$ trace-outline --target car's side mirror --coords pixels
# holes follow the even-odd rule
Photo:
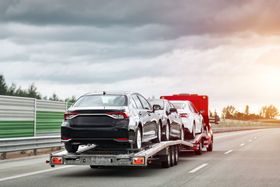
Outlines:
[[[177,109],[175,108],[170,108],[170,113],[177,113]]]
[[[161,110],[161,106],[156,104],[154,105],[153,106],[153,111],[160,110]]]

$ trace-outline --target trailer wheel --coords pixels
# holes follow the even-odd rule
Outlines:
[[[208,145],[207,150],[208,152],[212,152],[213,150],[213,135],[211,138],[212,143],[211,141],[211,144]]]
[[[171,162],[170,163],[171,167],[175,165],[175,155],[174,151],[175,153],[174,146],[172,146],[168,149],[170,150],[171,158]]]
[[[196,155],[201,155],[202,153],[202,146],[203,142],[201,141],[200,140],[199,146],[197,150],[195,152]]]
[[[65,144],[65,149],[70,153],[76,153],[79,147],[79,145],[73,145],[73,144],[69,142],[65,142],[64,146]]]
[[[172,157],[172,152],[170,148],[168,150],[168,154],[163,156],[163,161],[161,163],[161,167],[164,168],[168,168],[172,166],[172,159],[173,155]]]
[[[179,153],[178,146],[174,146],[174,165],[177,165],[178,163]]]

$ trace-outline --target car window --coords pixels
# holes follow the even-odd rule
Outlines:
[[[140,100],[144,108],[144,109],[151,110],[151,107],[147,100],[142,96],[140,95],[138,95],[138,97]]]
[[[124,95],[105,95],[101,94],[103,95],[87,95],[83,96],[80,98],[78,100],[73,106],[76,107],[89,107],[108,106],[127,106],[127,97]]]
[[[133,107],[134,108],[138,108],[136,104],[136,103],[132,97],[131,99],[131,103]]]
[[[135,103],[137,108],[139,109],[143,109],[143,107],[139,99],[136,95],[132,95],[132,99],[133,99]]]
[[[165,102],[166,104],[166,111],[168,111],[169,112],[171,107],[169,102]]]
[[[196,113],[194,109],[191,104],[188,104],[189,109],[192,113]]]

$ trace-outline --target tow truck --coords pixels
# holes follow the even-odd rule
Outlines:
[[[198,155],[202,154],[203,148],[210,152],[213,150],[213,133],[209,122],[208,109],[208,96],[202,95],[178,94],[180,95],[165,96],[161,96],[162,99],[173,100],[191,100],[198,110],[204,110],[205,129],[202,133],[197,135],[193,140],[181,140],[165,141],[158,143],[145,145],[143,148],[139,149],[125,148],[127,149],[121,148],[99,147],[94,145],[82,146],[79,149],[76,153],[70,153],[65,150],[50,154],[49,160],[45,161],[52,167],[59,165],[87,165],[92,168],[105,167],[133,166],[144,167],[158,163],[164,168],[168,168],[178,164],[178,160],[180,151],[192,150],[191,151]]]

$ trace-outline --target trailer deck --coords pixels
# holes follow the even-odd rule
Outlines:
[[[46,161],[53,167],[56,165],[90,165],[91,167],[104,166],[147,166],[153,162],[161,162],[164,167],[169,167],[177,164],[179,152],[181,148],[183,148],[195,151],[195,153],[200,154],[202,147],[208,147],[212,142],[211,138],[209,138],[208,133],[203,133],[196,136],[194,140],[184,141],[181,140],[167,141],[149,145],[139,150],[133,149],[128,149],[104,148],[100,149],[94,145],[81,147],[76,153],[69,153],[66,151],[61,151],[50,154],[50,160]]]

